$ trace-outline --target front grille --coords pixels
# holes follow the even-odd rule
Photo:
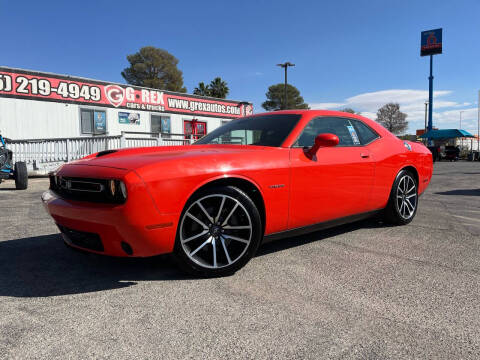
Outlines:
[[[108,190],[108,179],[102,179],[80,178],[55,176],[54,174],[50,174],[50,189],[65,199],[71,200],[104,203],[115,203],[120,204],[125,202],[125,197],[124,199],[117,190],[116,196],[111,196]]]
[[[101,239],[99,235],[95,233],[85,232],[71,229],[61,225],[56,224],[60,230],[67,238],[73,245],[86,249],[102,252],[104,251],[104,248]]]

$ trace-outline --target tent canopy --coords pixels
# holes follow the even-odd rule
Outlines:
[[[420,136],[420,138],[439,139],[461,138],[475,138],[472,134],[465,130],[459,129],[442,129],[440,130],[431,130],[426,133]]]

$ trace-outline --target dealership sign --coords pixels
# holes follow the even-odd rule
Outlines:
[[[442,53],[442,28],[439,29],[424,31],[421,34],[421,56],[425,56],[429,55],[440,54]]]
[[[139,110],[209,116],[228,118],[235,118],[253,114],[253,105],[233,101],[210,99],[197,96],[126,85],[115,84],[67,76],[0,67],[0,97],[8,97],[35,100],[82,104],[133,110]]]

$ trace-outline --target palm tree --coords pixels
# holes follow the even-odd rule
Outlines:
[[[196,88],[194,89],[193,94],[203,96],[212,96],[211,93],[211,89],[209,85],[205,85],[204,82],[200,82]]]
[[[218,98],[225,99],[229,92],[229,89],[226,82],[221,79],[220,77],[217,77],[213,80],[212,80],[209,86],[210,88],[210,96]]]

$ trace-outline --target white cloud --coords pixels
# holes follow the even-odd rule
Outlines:
[[[347,105],[344,103],[311,103],[313,104],[309,104],[310,108],[314,110],[319,109],[337,109],[341,107]]]
[[[390,102],[399,103],[401,111],[407,113],[407,121],[409,121],[409,132],[411,133],[420,128],[424,128],[425,108],[425,102],[428,101],[428,91],[424,90],[406,89],[392,89],[360,94],[338,102],[310,103],[310,108],[315,109],[340,109],[348,107],[360,112],[364,116],[375,120],[377,110],[385,104]],[[466,108],[473,105],[467,102],[459,103],[444,98],[452,94],[452,91],[446,90],[434,91],[434,99],[433,104],[434,108],[433,121],[435,127],[444,128],[459,128],[459,113],[462,111],[462,128],[471,131],[476,130],[477,108]]]

